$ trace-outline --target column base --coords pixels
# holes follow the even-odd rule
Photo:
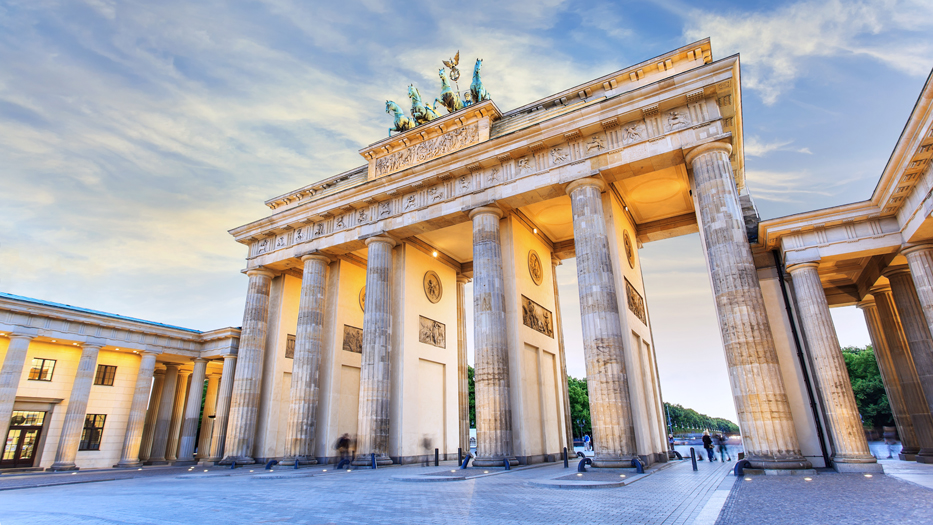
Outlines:
[[[113,468],[140,468],[145,464],[141,461],[137,461],[133,462],[121,462],[113,466]]]
[[[251,457],[245,456],[228,456],[216,463],[219,465],[230,465],[235,462],[236,464],[241,465],[256,464],[255,460]]]
[[[898,456],[899,460],[913,462],[917,460],[917,454],[911,454],[899,453]]]
[[[876,462],[846,462],[835,460],[833,462],[833,469],[840,473],[874,473],[883,474],[884,472],[882,465]]]
[[[74,471],[81,470],[73,463],[69,463],[67,464],[54,464],[44,470],[48,471]]]
[[[171,463],[167,460],[163,459],[157,459],[155,460],[150,460],[146,462],[144,462],[144,465],[151,466],[161,466],[168,465]]]
[[[296,459],[297,459],[299,465],[314,465],[318,464],[318,460],[314,457],[300,456],[296,457],[292,456],[293,457],[284,457],[278,460],[280,465],[287,466],[294,466]],[[378,458],[377,463],[378,465]]]
[[[185,459],[187,460],[179,460],[171,461],[169,464],[173,466],[185,466],[196,465],[197,463],[196,461],[192,459],[191,460]]]
[[[352,466],[372,466],[372,459],[370,455],[366,455],[364,456],[357,456],[351,463]],[[391,458],[387,456],[383,456],[377,455],[376,460],[377,466],[385,466],[393,464],[393,462]]]
[[[919,455],[915,456],[915,461],[918,463],[922,463],[926,464],[933,463],[933,457],[920,455],[918,454]]]
[[[744,457],[750,462],[753,469],[770,470],[792,470],[796,471],[809,470],[813,469],[812,464],[805,458],[801,456],[765,456],[749,454]]]
[[[472,465],[476,467],[504,467],[505,456],[479,456],[472,461]],[[517,457],[513,456],[507,457],[511,466],[517,466],[519,463]]]
[[[592,467],[597,468],[628,468],[632,467],[632,460],[638,456],[634,455],[620,456],[601,456],[597,455],[592,458]],[[639,460],[647,465],[644,458],[639,458]]]
[[[775,469],[771,468],[765,469],[744,468],[745,475],[787,476],[814,476],[818,475],[817,470],[812,468],[804,469]]]

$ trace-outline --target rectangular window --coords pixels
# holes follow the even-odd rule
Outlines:
[[[101,414],[88,414],[87,413],[79,447],[79,450],[99,450],[106,416]]]
[[[51,381],[56,361],[52,359],[34,358],[32,362],[32,367],[30,371],[28,379],[38,381]]]
[[[114,382],[114,379],[117,367],[108,365],[98,365],[94,383],[94,385],[113,386]]]

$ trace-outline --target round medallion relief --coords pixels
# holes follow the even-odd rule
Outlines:
[[[365,312],[365,300],[366,288],[365,286],[361,288],[359,295],[359,305],[361,309]]]
[[[537,285],[541,285],[543,281],[543,269],[540,258],[534,250],[530,250],[528,256],[528,264],[529,272],[533,282]]]
[[[633,246],[632,245],[628,231],[626,230],[623,234],[623,242],[627,259],[630,267],[634,269],[635,263]]]
[[[425,273],[423,283],[425,294],[431,303],[438,303],[442,297],[443,291],[441,281],[437,273],[432,270],[430,270]]]

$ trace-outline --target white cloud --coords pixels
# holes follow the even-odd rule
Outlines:
[[[795,141],[791,140],[766,142],[762,142],[757,136],[747,136],[744,142],[744,151],[746,156],[759,157],[763,157],[774,151],[791,151],[806,154],[812,154],[809,148],[795,148],[789,147]]]
[[[685,39],[691,41],[709,36],[718,55],[725,56],[741,51],[743,86],[757,91],[767,105],[774,104],[782,94],[793,87],[795,81],[809,65],[806,59],[819,58],[864,56],[869,57],[889,67],[911,75],[928,74],[933,45],[929,36],[933,26],[933,3],[926,0],[898,0],[852,1],[830,0],[826,1],[803,1],[756,13],[735,11],[723,14],[706,10],[693,12],[685,29]]]

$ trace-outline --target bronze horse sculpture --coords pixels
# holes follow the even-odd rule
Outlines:
[[[386,113],[394,113],[394,122],[393,127],[389,128],[389,137],[393,131],[402,132],[412,129],[417,125],[414,119],[406,116],[403,111],[395,102],[387,100],[386,103]]]
[[[449,114],[465,107],[465,105],[458,93],[451,88],[444,68],[440,68],[438,73],[442,84],[442,90],[439,98],[434,101],[435,108],[438,102],[439,102],[446,108]]]
[[[423,103],[419,90],[412,85],[410,85],[408,89],[408,94],[412,102],[411,115],[414,118],[418,125],[431,121],[440,117],[433,106],[428,106]]]
[[[480,72],[483,60],[478,58],[475,65],[472,82],[470,86],[471,99],[472,103],[478,103],[487,100],[491,100],[491,95],[484,87],[481,79]]]

